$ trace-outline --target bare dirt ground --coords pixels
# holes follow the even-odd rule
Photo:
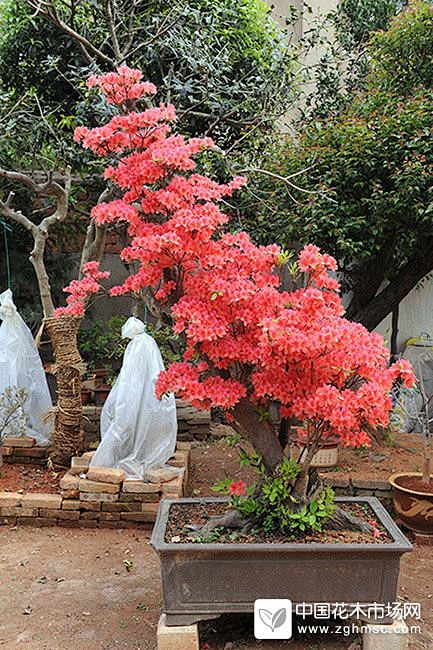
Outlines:
[[[12,528],[2,527],[0,531],[0,648],[22,650],[113,650],[119,648],[154,650],[156,646],[156,629],[161,609],[161,597],[158,558],[149,545],[149,532],[142,530],[96,530]],[[233,615],[201,625],[201,650],[276,650],[287,647],[293,650],[361,650],[359,637],[297,637],[288,642],[254,641],[251,617]],[[411,650],[427,650],[433,648],[433,547],[420,546],[403,558],[399,597],[412,602],[422,602],[421,634],[412,639]],[[189,492],[209,493],[209,483],[237,471],[236,453],[220,442],[193,450],[193,463]]]

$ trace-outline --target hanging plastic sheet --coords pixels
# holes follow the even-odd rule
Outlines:
[[[143,480],[145,471],[150,468],[163,466],[173,454],[176,446],[177,424],[175,400],[173,395],[164,396],[160,401],[155,397],[155,385],[159,374],[164,367],[159,349],[153,338],[145,332],[145,324],[137,318],[132,317],[127,320],[122,329],[122,337],[131,339],[125,351],[123,363],[120,373],[106,401],[101,414],[101,442],[92,459],[91,465],[123,469],[129,479]]]
[[[52,408],[52,403],[46,377],[39,354],[36,348],[31,332],[19,314],[13,301],[12,291],[8,289],[0,295],[0,318],[2,322],[0,326],[0,395],[8,388],[23,388],[27,394],[27,398],[23,406],[26,422],[26,435],[34,438],[39,445],[48,445],[50,442],[53,423],[46,421],[46,416]],[[12,435],[13,430],[7,432]]]
[[[433,339],[426,333],[422,333],[420,336],[409,340],[402,356],[409,361],[412,365],[419,384],[421,381],[427,399],[433,394]],[[422,407],[423,399],[418,387],[411,389],[404,387],[401,390],[397,400],[396,413],[400,417],[399,428],[403,433],[418,433],[422,432]],[[430,400],[428,412],[430,420],[433,417],[433,400]]]

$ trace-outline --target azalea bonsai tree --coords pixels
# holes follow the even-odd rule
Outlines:
[[[346,321],[339,293],[335,260],[311,244],[303,248],[295,265],[278,245],[256,246],[245,232],[229,232],[229,218],[217,204],[247,182],[239,176],[224,185],[196,172],[195,156],[215,146],[209,137],[186,139],[172,130],[176,117],[174,107],[168,104],[140,109],[140,102],[157,91],[151,83],[143,82],[141,72],[122,66],[115,72],[90,78],[87,85],[103,92],[108,102],[119,107],[119,114],[97,128],[77,127],[74,138],[107,161],[105,173],[118,195],[114,201],[98,203],[91,214],[99,225],[127,225],[129,243],[120,255],[137,270],[120,286],[114,286],[110,293],[115,296],[131,292],[144,298],[163,321],[172,321],[174,332],[185,339],[186,349],[182,361],[174,363],[159,376],[156,389],[159,397],[170,390],[199,408],[219,407],[224,410],[236,429],[250,441],[256,452],[246,460],[258,468],[262,480],[247,494],[243,482],[231,487],[236,507],[209,525],[242,527],[272,511],[274,520],[284,528],[304,516],[303,526],[320,527],[323,521],[339,526],[371,530],[366,524],[333,505],[331,492],[325,489],[317,473],[310,468],[313,455],[330,436],[339,438],[341,444],[358,447],[369,442],[370,431],[388,424],[391,403],[390,392],[396,379],[411,385],[414,379],[409,364],[401,361],[389,367],[389,354],[380,335],[368,332],[361,324]],[[70,284],[67,306],[60,311],[64,314],[82,315],[88,293],[96,291],[98,264],[92,263],[82,279]],[[287,450],[289,423],[295,423],[294,432],[306,449],[299,462],[289,458]]]

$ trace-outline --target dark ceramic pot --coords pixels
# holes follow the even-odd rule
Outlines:
[[[81,391],[81,400],[83,405],[89,404],[91,397],[92,390],[86,388],[82,388]]]
[[[391,476],[389,480],[393,488],[395,510],[401,523],[410,530],[425,535],[433,535],[433,493],[420,491],[405,486],[406,479],[422,478],[421,473],[409,473],[396,473]]]
[[[370,543],[277,544],[255,543],[220,544],[216,543],[167,543],[164,538],[171,504],[195,504],[211,503],[222,500],[216,498],[168,500],[162,500],[150,542],[160,556],[162,578],[164,609],[167,625],[187,625],[206,619],[215,618],[224,613],[254,611],[254,600],[262,598],[289,598],[294,603],[388,603],[396,600],[401,555],[413,548],[376,497],[336,497],[337,502],[353,502],[369,504],[374,513],[373,517],[386,528],[392,541],[386,544]]]
[[[94,391],[95,401],[96,406],[103,406],[106,400],[107,399],[111,389],[111,386],[107,385],[102,385],[97,387],[96,387]]]

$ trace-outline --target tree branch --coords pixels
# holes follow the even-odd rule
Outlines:
[[[351,320],[362,323],[367,329],[372,330],[407,296],[426,275],[433,271],[433,237],[428,238],[420,238],[414,248],[415,253],[394,277],[386,287],[363,307],[351,315]]]
[[[35,182],[30,176],[24,173],[7,170],[0,168],[0,177],[12,182],[18,183],[26,187],[35,194],[42,196],[53,196],[56,200],[56,209],[52,214],[44,218],[39,225],[34,223],[19,210],[13,208],[12,204],[14,197],[14,193],[10,192],[5,202],[0,200],[0,213],[7,219],[21,225],[33,235],[33,247],[29,259],[35,270],[37,278],[44,317],[51,317],[54,311],[54,306],[51,293],[51,287],[44,261],[45,248],[50,228],[56,223],[63,222],[68,213],[69,197],[71,185],[71,169],[67,167],[65,177],[65,187],[53,180],[51,173],[47,181],[40,183]]]
[[[27,4],[36,11],[34,15],[43,15],[66,34],[78,43],[82,45],[87,51],[92,53],[95,57],[97,59],[114,69],[116,68],[116,61],[105,54],[84,36],[69,25],[59,16],[55,4],[52,0],[26,0]]]

